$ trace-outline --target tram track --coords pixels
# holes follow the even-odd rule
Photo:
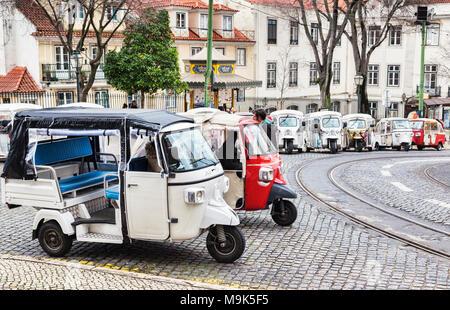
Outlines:
[[[410,246],[446,259],[450,259],[450,252],[439,250],[420,242],[415,241],[410,238],[406,238],[400,235],[382,228],[347,212],[335,206],[331,203],[322,198],[311,190],[308,187],[302,180],[300,176],[301,171],[313,163],[309,162],[300,167],[295,174],[296,180],[298,184],[302,189],[304,191],[314,199],[339,214],[349,219],[354,222],[388,237],[404,243]],[[333,166],[327,173],[328,179],[334,186],[344,193],[371,208],[374,208],[388,215],[407,222],[407,223],[417,225],[429,231],[433,234],[440,234],[449,237],[450,233],[403,216],[387,210],[386,209],[358,196],[342,186],[338,184],[333,175],[333,172],[340,167],[344,165],[356,162],[370,160],[380,160],[391,159],[412,158],[412,156],[388,156],[390,157],[374,158],[368,158],[346,161]],[[413,156],[416,158],[427,158],[424,156]]]
[[[430,174],[430,170],[440,166],[442,166],[442,164],[438,165],[435,165],[431,167],[424,169],[424,175],[429,179],[433,181],[433,182],[446,188],[450,188],[450,185],[443,182],[437,179]]]

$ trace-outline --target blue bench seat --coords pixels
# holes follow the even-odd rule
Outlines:
[[[117,200],[119,200],[119,185],[116,185],[111,187],[107,189],[106,190],[106,198]]]
[[[100,184],[104,183],[104,176],[107,174],[115,173],[110,171],[93,171],[91,172],[72,177],[64,179],[59,180],[59,184],[61,193],[65,193],[83,188]],[[117,178],[117,172],[115,177],[111,175],[106,177],[107,180],[111,180]]]

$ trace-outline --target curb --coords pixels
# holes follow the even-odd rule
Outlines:
[[[189,280],[185,280],[139,273],[129,271],[109,269],[104,267],[90,266],[77,263],[60,261],[49,258],[40,258],[38,259],[30,256],[7,254],[0,254],[0,260],[11,260],[44,264],[69,268],[94,271],[118,275],[119,276],[131,278],[140,279],[171,284],[184,285],[193,288],[212,290],[230,290],[231,288],[229,287],[212,284],[208,284]],[[234,290],[239,288],[232,288],[233,290]]]

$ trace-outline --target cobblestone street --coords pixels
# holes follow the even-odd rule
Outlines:
[[[449,289],[449,261],[411,247],[356,224],[313,201],[297,186],[295,174],[299,167],[306,162],[342,156],[351,160],[353,153],[333,155],[325,153],[306,153],[302,154],[283,155],[283,167],[288,184],[301,195],[294,201],[298,208],[298,220],[290,227],[282,227],[274,224],[269,211],[240,212],[241,228],[247,240],[247,247],[242,257],[233,264],[218,264],[208,255],[205,245],[205,234],[194,240],[178,243],[136,242],[130,245],[114,245],[76,242],[65,260],[70,263],[121,270],[180,279],[222,285],[234,288],[269,289]],[[31,240],[31,225],[35,211],[27,206],[10,210],[0,208],[0,254],[25,255],[39,259],[47,257],[36,240]],[[87,275],[91,270],[85,270],[87,277],[98,277],[95,287],[107,287],[108,275],[99,278],[96,270],[94,275]],[[66,271],[53,271],[48,275],[61,279]],[[6,288],[14,277],[3,276],[2,283]],[[40,269],[39,265],[34,265],[24,271],[33,274],[32,268]],[[15,268],[9,260],[3,269]],[[143,282],[136,287],[153,288]],[[374,152],[370,156],[380,156],[386,152]],[[389,152],[389,157],[399,153]]]

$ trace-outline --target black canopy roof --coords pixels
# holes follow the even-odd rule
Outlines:
[[[193,122],[192,119],[163,110],[135,109],[103,109],[97,108],[72,107],[68,108],[51,108],[36,110],[28,110],[20,112],[15,115],[16,120],[24,120],[29,123],[29,127],[52,128],[60,128],[107,129],[119,128],[123,125],[123,121],[129,122],[129,124],[151,129],[161,129],[169,125],[180,122]]]

